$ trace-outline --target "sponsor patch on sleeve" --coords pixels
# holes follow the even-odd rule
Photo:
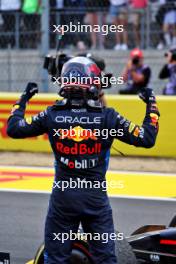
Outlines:
[[[32,117],[28,117],[25,119],[26,123],[30,125],[31,124],[33,120]]]
[[[133,133],[133,134],[135,137],[139,137],[140,131],[140,129],[137,125]]]
[[[135,124],[131,122],[128,130],[130,132],[128,133],[132,133],[136,125]]]
[[[23,119],[19,121],[19,126],[21,127],[25,127],[26,124],[24,119]]]
[[[150,113],[151,123],[151,125],[156,126],[158,122],[159,117],[158,116],[158,115],[154,113]]]
[[[13,114],[15,110],[19,109],[20,105],[16,104],[17,105],[14,105],[11,111],[11,114]]]
[[[127,120],[124,124],[124,127],[128,128],[130,126],[130,122],[128,121]]]
[[[140,138],[144,138],[144,132],[145,134],[144,129],[143,127],[142,127],[141,126],[139,136]]]

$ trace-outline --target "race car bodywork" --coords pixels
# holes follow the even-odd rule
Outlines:
[[[150,225],[144,226],[140,228],[133,232],[131,236],[121,241],[117,241],[116,245],[116,249],[118,257],[118,264],[155,264],[176,264],[176,215],[170,223],[169,226],[159,225]],[[93,264],[89,250],[88,242],[78,238],[73,245],[71,260],[71,264]],[[43,255],[44,245],[41,245],[36,255],[35,259],[25,264],[44,264]]]
[[[147,226],[143,227],[143,230],[138,231],[128,238],[128,241],[132,247],[138,261],[138,263],[149,264],[155,263],[160,264],[175,264],[176,262],[176,228],[170,228],[172,227],[167,228],[164,226],[154,226],[150,225],[152,226]]]
[[[91,255],[89,251],[89,246],[87,241],[82,239],[80,237],[73,243],[73,247],[71,255],[70,262],[68,263],[75,264],[95,264],[92,259]],[[118,256],[118,264],[137,264],[135,256],[129,244],[126,239],[124,239],[120,241],[117,241],[116,246],[116,252]],[[32,261],[25,263],[28,264],[43,264],[44,262],[44,245],[41,245],[38,250],[35,257]]]

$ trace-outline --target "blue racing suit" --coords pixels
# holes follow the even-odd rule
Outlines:
[[[142,147],[149,148],[154,146],[158,130],[158,113],[154,104],[148,103],[146,109],[146,114],[142,126],[136,125],[122,116],[112,108],[105,107],[94,109],[74,107],[68,108],[61,107],[59,102],[30,119],[25,119],[25,106],[20,104],[16,105],[14,110],[8,121],[7,134],[13,138],[22,138],[38,136],[47,132],[55,158],[55,176],[52,193],[50,199],[45,228],[45,264],[68,264],[69,262],[73,240],[69,238],[62,243],[61,238],[55,237],[62,234],[77,233],[80,222],[85,233],[108,234],[109,236],[114,233],[114,228],[112,216],[112,211],[106,191],[101,184],[96,189],[94,185],[88,185],[87,188],[71,188],[69,185],[63,192],[59,186],[63,181],[70,182],[70,180],[93,183],[101,183],[105,180],[105,176],[108,164],[109,152],[111,146],[114,138],[137,147]],[[107,244],[101,239],[97,240],[93,239],[89,241],[91,254],[95,264],[114,264],[118,263],[115,252],[115,245],[114,240],[109,238]],[[105,131],[108,131],[108,137],[105,137]]]

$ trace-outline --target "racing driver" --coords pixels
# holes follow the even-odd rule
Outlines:
[[[99,95],[101,94],[101,82],[97,82],[97,77],[101,78],[101,72],[97,65],[89,58],[81,57],[74,57],[64,64],[61,74],[61,88],[59,93],[63,98],[42,112],[35,116],[25,119],[25,113],[26,105],[31,98],[38,92],[37,84],[33,83],[29,83],[20,98],[14,106],[11,115],[8,120],[7,134],[11,137],[17,139],[37,136],[47,133],[55,158],[55,177],[45,225],[45,251],[44,258],[45,264],[66,264],[70,263],[70,259],[73,241],[70,237],[62,243],[60,235],[64,234],[77,233],[80,223],[81,223],[84,233],[97,234],[108,234],[108,242],[104,243],[101,235],[99,239],[91,239],[89,242],[92,259],[95,264],[114,264],[118,263],[118,257],[115,253],[115,241],[110,234],[115,234],[112,215],[112,211],[106,191],[100,183],[98,189],[93,185],[88,185],[87,188],[71,188],[69,185],[63,192],[56,184],[66,180],[69,183],[71,179],[76,182],[79,178],[85,182],[104,182],[108,165],[109,151],[114,138],[137,147],[151,148],[155,145],[158,129],[159,112],[157,106],[155,97],[152,89],[145,89],[140,95],[141,99],[146,103],[146,113],[142,126],[136,125],[122,116],[112,108],[109,108],[102,105]],[[95,134],[96,130],[101,132],[105,127],[109,131],[114,131],[123,130],[123,133],[109,133],[108,138],[104,139],[101,133]],[[81,82],[65,82],[65,78],[69,79],[71,76],[78,77],[87,77]]]

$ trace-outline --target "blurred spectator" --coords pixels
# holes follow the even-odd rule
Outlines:
[[[49,0],[50,10],[49,24],[50,26],[50,48],[54,49],[56,48],[56,44],[57,36],[55,32],[53,32],[54,26],[52,25],[59,25],[61,20],[61,12],[63,12],[64,0]]]
[[[163,91],[163,94],[166,95],[176,95],[176,48],[174,48],[165,54],[167,60],[167,64],[164,65],[159,74],[159,79],[169,79],[169,81]]]
[[[116,50],[127,50],[128,48],[128,44],[127,27],[128,20],[127,19],[127,0],[110,0],[111,6],[110,4],[110,9],[109,14],[111,18],[111,23],[117,25],[123,25],[124,27],[124,28],[123,32],[117,32],[116,35],[116,44],[114,48]]]
[[[176,1],[174,0],[159,0],[160,6],[157,16],[157,21],[162,21],[163,27],[162,25],[162,29],[164,34],[164,39],[165,43],[168,48],[172,46],[172,45],[176,45]],[[159,49],[160,50],[164,48],[164,44],[162,41],[158,44],[157,49]]]
[[[143,53],[140,49],[136,48],[137,49],[133,49],[130,54],[130,58],[124,70],[122,75],[125,82],[127,82],[127,86],[125,90],[120,90],[119,93],[122,94],[135,94],[139,93],[141,89],[145,88],[149,88],[148,87],[150,80],[151,74],[151,70],[149,66],[145,65],[143,61],[144,57],[143,58]]]
[[[56,23],[62,25],[68,25],[71,23],[74,25],[83,24],[84,19],[85,15],[85,5],[84,0],[64,0],[62,4],[61,1],[62,0],[57,0],[57,9],[61,9],[63,4],[63,10],[62,8],[63,13],[57,13],[56,21],[60,23]],[[83,34],[82,32],[68,32],[64,34],[62,44],[65,47],[70,46],[70,44],[73,44],[75,46],[80,50],[85,50],[86,47],[85,44],[83,40],[84,39]],[[60,22],[59,20],[60,17]]]
[[[159,38],[159,42],[157,46],[158,51],[159,50],[162,50],[164,47],[163,42],[164,44],[163,32],[162,27],[163,29],[163,23],[165,11],[164,5],[162,3],[161,5],[161,0],[156,0],[157,4],[159,4],[158,8],[156,12],[155,18],[157,23],[159,26],[159,32],[158,34]]]
[[[23,17],[24,31],[26,32],[24,33],[25,39],[24,47],[27,48],[37,48],[40,43],[40,23],[41,5],[41,1],[43,0],[25,0],[23,1],[22,10],[24,14]]]
[[[133,27],[135,40],[135,45],[138,47],[142,46],[141,45],[141,40],[140,29],[141,23],[144,23],[144,20],[145,10],[148,4],[148,0],[130,0],[131,6],[132,15],[131,15]]]
[[[14,11],[19,10],[21,5],[21,1],[19,0],[1,0],[0,3],[0,10],[4,12],[2,14],[3,24],[3,28],[2,28],[6,35],[5,34],[4,41],[0,43],[2,47],[6,47],[10,44],[13,47],[15,43],[15,30],[16,22],[15,15]]]
[[[109,0],[85,0],[87,12],[86,18],[85,20],[88,25],[89,23],[92,27],[95,25],[99,25],[100,23],[100,18],[101,20],[101,24],[105,24],[105,20],[106,10],[109,6]],[[94,31],[92,31],[90,35],[91,37],[91,49],[95,49],[101,45],[99,36],[101,35]],[[102,42],[104,42],[104,39],[102,39]]]
[[[64,5],[64,0],[51,0],[52,3],[53,1],[52,5],[54,6],[54,3],[56,3],[56,7],[59,9],[62,9]]]

